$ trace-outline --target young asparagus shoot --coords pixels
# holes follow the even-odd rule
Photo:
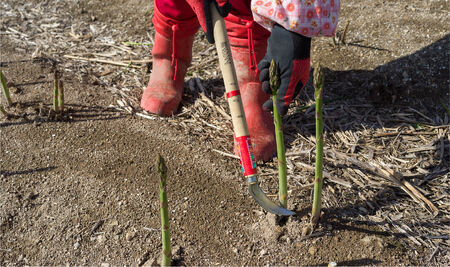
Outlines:
[[[279,197],[280,203],[282,207],[287,208],[287,169],[285,151],[284,139],[283,132],[282,119],[278,111],[276,106],[276,102],[277,92],[280,85],[280,81],[278,65],[272,60],[269,68],[270,84],[272,90],[273,110],[275,130],[276,141],[277,147],[278,167],[279,177]]]
[[[62,115],[64,111],[64,91],[63,82],[64,81],[60,80],[58,82],[58,103],[59,111]]]
[[[2,87],[2,90],[7,102],[9,106],[12,105],[12,101],[11,101],[9,89],[7,85],[7,80],[2,71],[1,69],[0,71],[0,79]]]
[[[323,181],[323,144],[324,140],[323,135],[323,111],[322,92],[324,80],[324,76],[320,64],[317,64],[313,74],[314,80],[315,95],[316,109],[316,151],[315,170],[314,191],[312,212],[311,223],[315,226],[318,222],[320,217],[321,209],[321,201]]]
[[[170,266],[171,262],[171,242],[169,226],[168,204],[166,188],[167,172],[167,168],[164,160],[161,155],[158,155],[157,160],[157,167],[160,179],[160,198],[161,210],[160,208],[161,215],[162,237],[162,261],[161,266]]]
[[[56,69],[54,72],[53,95],[53,108],[56,113],[60,110],[59,109],[58,102],[59,104],[58,95],[58,73]]]

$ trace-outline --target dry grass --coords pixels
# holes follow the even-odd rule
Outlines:
[[[365,94],[355,95],[344,81],[332,81],[324,86],[339,87],[353,97],[338,98],[333,93],[324,95],[325,148],[328,152],[325,158],[323,204],[326,212],[334,212],[342,217],[373,222],[389,233],[405,234],[410,247],[423,246],[444,252],[449,249],[450,220],[449,173],[450,150],[449,115],[445,112],[436,112],[437,108],[423,104],[419,99],[411,99],[408,105],[387,104],[380,106],[374,105]],[[14,17],[26,16],[31,23],[3,27],[1,34],[17,44],[17,48],[37,59],[52,58],[65,73],[82,82],[88,81],[102,86],[117,97],[117,103],[112,106],[125,112],[149,119],[166,121],[189,134],[198,136],[199,142],[215,151],[222,151],[221,155],[233,154],[232,128],[227,104],[223,95],[224,90],[217,67],[217,57],[213,46],[206,44],[199,33],[196,38],[194,59],[186,77],[183,100],[179,113],[171,118],[161,118],[148,114],[139,107],[139,99],[151,69],[150,46],[124,45],[124,41],[151,43],[151,33],[139,39],[130,39],[99,22],[87,23],[60,12],[57,7],[40,4],[26,4],[14,9],[8,1],[0,4],[4,21]],[[314,135],[314,103],[309,85],[302,96],[294,102],[289,114],[284,118],[289,188],[306,189],[310,190],[312,185],[315,142]],[[262,184],[269,193],[276,194],[276,182],[277,164],[267,163],[260,166]],[[405,181],[424,197],[414,198],[405,188]],[[392,175],[384,177],[369,169],[376,167]],[[437,213],[424,198],[437,208]],[[360,162],[367,165],[354,164]]]

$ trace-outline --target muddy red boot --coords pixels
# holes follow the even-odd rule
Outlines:
[[[153,60],[153,66],[152,71],[148,85],[143,94],[141,101],[141,107],[146,111],[163,116],[169,116],[175,113],[181,100],[183,83],[187,68],[189,67],[192,57],[192,50],[194,35],[197,31],[199,27],[198,20],[194,17],[188,20],[175,20],[167,17],[160,13],[155,4],[154,11],[153,23],[156,30],[152,52]]]
[[[226,25],[231,47],[232,54],[237,75],[245,114],[250,135],[253,146],[253,151],[256,159],[259,160],[267,161],[273,157],[276,151],[276,144],[273,117],[269,112],[263,110],[262,106],[264,102],[268,100],[270,96],[261,90],[261,83],[259,80],[259,73],[257,69],[257,64],[264,56],[266,52],[267,42],[270,33],[250,19],[245,20],[230,14],[225,19]]]

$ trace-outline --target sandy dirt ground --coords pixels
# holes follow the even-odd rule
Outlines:
[[[199,31],[195,40],[193,63],[188,72],[179,114],[169,118],[160,118],[142,112],[138,102],[152,69],[150,51],[154,31],[151,21],[153,6],[151,1],[134,0],[118,1],[71,0],[23,1],[5,0],[0,3],[0,67],[7,78],[14,104],[5,108],[12,116],[0,120],[0,265],[128,265],[139,266],[156,264],[161,255],[158,178],[155,165],[157,155],[161,154],[168,164],[168,192],[175,265],[326,265],[332,261],[342,265],[448,265],[450,244],[448,179],[450,155],[449,128],[449,1],[343,1],[337,45],[329,38],[313,39],[312,63],[321,62],[325,69],[325,123],[327,149],[340,152],[360,161],[381,163],[384,168],[395,170],[439,211],[434,213],[425,202],[410,197],[402,187],[330,154],[325,160],[325,168],[333,178],[325,180],[323,214],[320,224],[312,235],[301,234],[310,217],[313,172],[306,167],[314,164],[314,130],[313,89],[310,81],[284,120],[288,156],[290,207],[297,214],[281,222],[275,216],[265,213],[250,197],[240,170],[239,161],[232,157],[232,124],[219,110],[228,111],[223,95],[223,85],[214,49]],[[66,114],[56,119],[51,114],[53,72],[57,68],[65,85]],[[277,193],[276,160],[259,164],[263,189],[272,197]],[[347,25],[344,42],[341,38]]]

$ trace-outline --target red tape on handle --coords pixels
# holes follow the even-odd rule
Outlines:
[[[240,157],[241,165],[243,169],[244,175],[245,176],[253,175],[257,173],[257,167],[255,158],[253,154],[250,136],[240,136],[242,137],[237,137],[235,138],[238,152]]]
[[[235,91],[227,92],[226,95],[227,99],[232,97],[235,96],[240,95],[240,91],[238,90],[233,90]]]

